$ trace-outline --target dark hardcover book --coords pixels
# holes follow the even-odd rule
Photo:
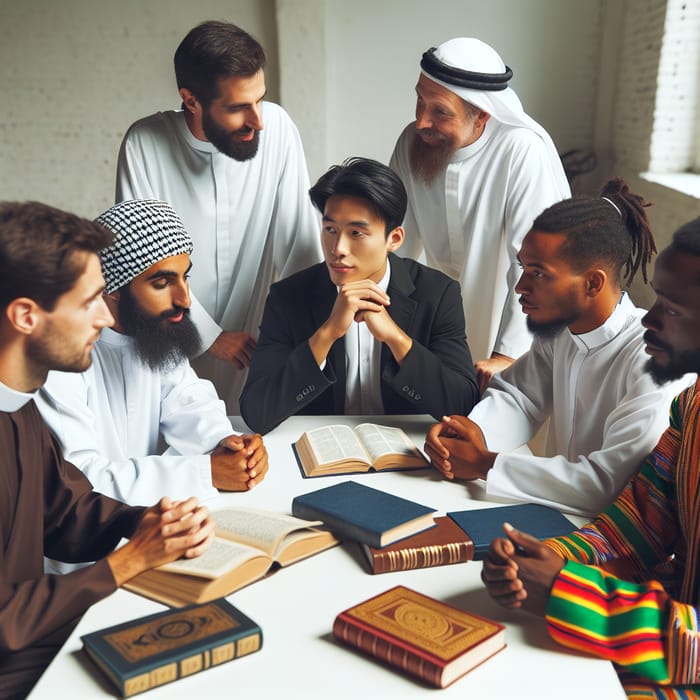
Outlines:
[[[532,535],[541,540],[570,533],[576,529],[575,525],[557,510],[539,504],[520,504],[447,513],[474,542],[474,560],[483,559],[493,539],[504,536],[503,523],[508,522],[515,528]]]
[[[322,520],[330,530],[348,538],[377,547],[382,547],[426,529],[434,526],[433,514],[436,510],[415,502],[351,481],[348,481],[295,497],[292,504],[292,512],[296,517]]]
[[[444,688],[505,647],[505,627],[501,624],[480,616],[464,611],[402,586],[398,586],[340,613],[335,620],[332,632],[337,639],[426,682],[435,687]]]
[[[222,599],[210,603],[161,612],[90,633],[81,637],[86,653],[105,674],[125,698],[259,650],[262,645],[262,632],[259,626],[230,603]]]
[[[453,520],[446,516],[435,517],[435,527],[406,538],[386,547],[378,548],[364,544],[362,547],[373,574],[452,564],[469,561],[473,558],[474,545],[471,539]]]

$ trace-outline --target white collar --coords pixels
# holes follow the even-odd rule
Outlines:
[[[573,334],[569,332],[572,338],[579,344],[584,346],[585,348],[590,349],[600,346],[617,336],[626,325],[629,315],[635,307],[626,292],[622,292],[620,299],[610,315],[602,325],[588,332],[580,334]]]
[[[28,393],[17,391],[0,382],[0,411],[11,413],[19,410],[29,402],[34,396],[36,392]]]

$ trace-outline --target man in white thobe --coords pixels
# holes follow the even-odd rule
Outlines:
[[[654,249],[646,218],[634,219],[644,202],[618,180],[609,181],[602,198],[569,199],[552,206],[536,219],[518,255],[523,271],[516,288],[529,327],[536,336],[530,350],[495,378],[468,417],[448,416],[428,432],[426,448],[436,468],[448,479],[485,479],[487,497],[539,503],[586,516],[605,510],[641,464],[668,425],[668,408],[673,397],[690,383],[691,377],[659,386],[647,371],[642,310],[635,307],[620,285],[622,269],[629,264],[628,284],[639,266],[644,269]],[[542,456],[515,450],[531,439],[549,418]]]
[[[529,348],[531,340],[513,290],[518,277],[517,252],[535,217],[548,206],[571,195],[556,148],[546,130],[525,113],[515,92],[507,84],[513,73],[491,47],[474,38],[456,38],[424,53],[417,91],[416,121],[407,126],[397,141],[390,164],[404,181],[410,200],[404,224],[407,239],[401,254],[415,259],[423,249],[427,264],[461,282],[468,342],[476,362],[478,377],[483,390],[491,376],[505,367]]]
[[[245,378],[270,283],[321,260],[317,216],[308,198],[309,179],[301,141],[295,125],[279,105],[262,101],[266,91],[264,70],[265,54],[257,41],[238,27],[224,22],[205,22],[189,32],[175,53],[175,69],[183,110],[160,112],[138,121],[128,129],[119,152],[116,200],[155,198],[169,202],[182,218],[194,241],[192,287],[194,293],[192,317],[209,352],[194,364],[199,373],[213,380],[220,395],[226,402],[229,413],[239,414],[238,400]]]
[[[245,491],[259,484],[267,470],[267,454],[259,435],[233,435],[231,424],[211,383],[196,376],[186,357],[200,345],[198,334],[189,318],[188,276],[192,241],[174,210],[164,202],[148,200],[118,203],[96,219],[114,234],[113,244],[100,252],[105,284],[105,300],[115,319],[114,330],[106,327],[92,350],[92,365],[83,373],[51,372],[36,399],[42,415],[59,442],[65,458],[83,471],[97,490],[132,505],[140,505],[165,495],[179,500],[191,494],[211,504],[220,490]]]

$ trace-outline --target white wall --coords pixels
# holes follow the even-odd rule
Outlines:
[[[191,27],[206,19],[223,19],[237,23],[257,37],[266,49],[271,65],[268,78],[272,100],[278,98],[277,41],[274,0],[199,0],[195,2],[163,0],[0,0],[0,93],[4,96],[0,120],[0,199],[36,199],[92,218],[113,203],[116,157],[123,133],[133,121],[152,112],[180,106],[171,60],[177,45]]]

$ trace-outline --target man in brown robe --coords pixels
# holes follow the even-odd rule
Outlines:
[[[86,609],[138,573],[183,556],[197,556],[209,546],[214,528],[206,510],[192,498],[178,503],[166,498],[150,508],[133,508],[94,492],[83,473],[62,458],[32,399],[50,369],[81,371],[90,366],[90,351],[102,328],[114,322],[102,299],[104,285],[96,252],[110,243],[110,232],[94,223],[38,203],[0,203],[0,482],[4,485],[0,491],[0,698],[24,698]],[[63,577],[43,574],[43,555],[68,561],[97,561],[93,564]],[[123,537],[131,538],[122,548],[112,551]]]

